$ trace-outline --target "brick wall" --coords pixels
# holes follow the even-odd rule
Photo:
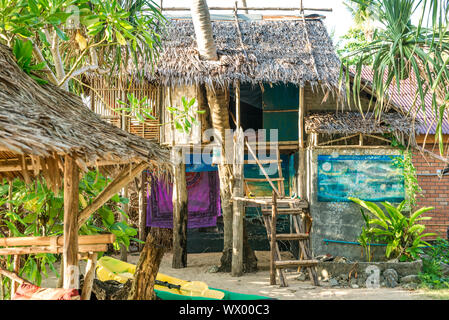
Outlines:
[[[431,206],[436,209],[424,215],[432,217],[432,219],[423,221],[423,223],[427,225],[426,232],[432,232],[437,233],[441,238],[447,238],[446,231],[449,225],[449,176],[444,176],[441,180],[437,175],[437,170],[441,170],[445,167],[444,163],[427,155],[423,155],[416,150],[413,155],[413,163],[417,171],[419,185],[422,189],[423,193],[418,199],[417,207]],[[438,154],[438,148],[433,148],[433,152]]]

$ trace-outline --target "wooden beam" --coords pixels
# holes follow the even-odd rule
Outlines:
[[[92,203],[82,210],[79,215],[78,220],[78,227],[81,227],[93,213],[106,203],[110,198],[116,194],[126,185],[145,169],[150,165],[146,162],[142,162],[134,166],[131,164],[127,165],[105,188],[92,202]]]
[[[4,238],[0,238],[0,247],[28,246],[51,246],[49,245],[62,246],[64,245],[63,237],[54,236],[52,237],[24,237]],[[100,235],[82,235],[78,237],[78,244],[81,245],[100,244],[104,244],[113,243],[115,240],[115,234],[102,234]]]
[[[183,158],[182,148],[173,148],[172,151],[175,162],[173,166],[173,191],[172,195],[173,211],[173,251],[172,268],[183,268],[187,267],[187,237],[188,203],[186,176],[185,172],[186,168]]]
[[[86,266],[86,270],[84,280],[84,282],[81,294],[81,300],[90,300],[94,277],[95,279],[95,271],[97,262],[97,258],[98,254],[95,252],[90,252],[88,255],[88,260]]]
[[[298,120],[298,134],[299,156],[298,179],[298,194],[301,199],[306,199],[306,181],[307,175],[306,168],[307,168],[306,164],[305,141],[305,131],[304,118],[306,113],[306,109],[304,97],[304,88],[300,86],[299,91],[299,97]]]
[[[139,215],[139,239],[144,242],[146,238],[146,208],[145,204],[147,192],[147,187],[146,183],[147,179],[146,172],[142,170],[140,185],[138,191],[138,203],[139,209],[138,207]],[[139,246],[140,251],[143,250],[144,243],[140,243]]]
[[[63,259],[64,268],[63,281],[63,289],[79,289],[79,277],[78,254],[78,219],[79,197],[79,167],[77,166],[75,158],[66,154],[64,164],[64,230]]]
[[[35,254],[46,253],[58,254],[63,253],[64,249],[63,247],[45,246],[33,246],[29,247],[18,247],[0,248],[0,256],[13,255]],[[99,252],[103,252],[107,251],[107,244],[92,244],[88,245],[79,245],[77,255],[78,253]]]
[[[277,193],[273,192],[272,197],[272,208],[271,223],[270,244],[270,285],[275,285],[276,283],[276,264],[275,266],[276,260],[276,237],[277,215],[277,205],[276,201],[277,199],[276,194]]]

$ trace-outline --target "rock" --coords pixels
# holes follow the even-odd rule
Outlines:
[[[351,288],[356,289],[360,287],[356,284],[351,284]]]
[[[449,265],[445,263],[441,262],[440,264],[440,268],[443,276],[449,276]]]
[[[401,284],[412,283],[419,283],[420,281],[419,277],[416,275],[407,275],[409,276],[405,276],[399,279]]]
[[[411,290],[416,290],[418,288],[418,284],[417,283],[413,283],[413,282],[411,283],[407,283],[402,286],[403,288]]]
[[[306,281],[309,277],[307,273],[302,272],[297,276],[296,280],[301,281]]]
[[[338,286],[339,284],[339,283],[335,278],[331,278],[329,281],[329,284],[333,287]]]
[[[385,279],[385,286],[388,287],[393,288],[397,286],[398,284],[398,276],[397,272],[393,269],[386,269],[383,273],[383,275]]]
[[[215,273],[219,272],[219,267],[214,265],[214,266],[211,267],[205,272],[210,273]]]
[[[315,257],[315,261],[316,260],[323,262],[330,261],[334,260],[335,257],[330,254],[325,254],[327,255],[320,255]]]
[[[343,281],[348,281],[348,274],[340,274],[337,278],[338,280]]]
[[[344,257],[338,256],[334,258],[333,262],[342,263],[346,263],[349,261]]]

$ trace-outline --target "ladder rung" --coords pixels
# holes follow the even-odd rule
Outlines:
[[[309,238],[309,235],[304,233],[292,233],[290,234],[276,234],[276,240],[304,240]]]
[[[278,208],[277,210],[277,214],[282,215],[298,215],[302,213],[303,212],[302,208],[289,208],[281,209],[283,208]],[[262,213],[265,215],[270,215],[272,214],[272,210],[270,209],[261,209]]]
[[[279,163],[283,161],[281,160],[275,160],[271,159],[267,159],[265,160],[260,160],[258,161],[262,164],[277,163]],[[245,160],[244,164],[257,164],[256,160]]]
[[[267,182],[269,181],[265,178],[244,178],[245,181],[254,182]],[[283,178],[270,178],[271,181],[282,181],[285,179]]]
[[[275,264],[276,268],[286,268],[298,266],[308,267],[311,266],[315,266],[319,263],[318,262],[317,260],[287,260],[283,261],[275,261]]]

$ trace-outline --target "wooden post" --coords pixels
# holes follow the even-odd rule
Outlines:
[[[64,164],[64,234],[63,257],[64,272],[63,275],[63,289],[79,289],[79,278],[78,255],[78,220],[79,198],[79,169],[74,158],[66,154]]]
[[[13,262],[13,267],[14,273],[18,274],[20,270],[20,255],[14,255]],[[13,280],[11,282],[11,298],[14,296],[19,284],[20,283]]]
[[[233,242],[232,259],[231,276],[241,276],[243,273],[243,263],[244,225],[244,206],[242,201],[234,200],[233,203]],[[236,132],[235,136],[234,155],[234,176],[233,197],[244,197],[243,178],[244,150],[244,136],[242,128],[240,126]]]
[[[307,174],[306,176],[305,142],[304,138],[305,134],[304,125],[304,119],[306,111],[304,97],[304,88],[300,86],[299,91],[299,98],[298,121],[298,131],[299,153],[299,157],[298,180],[298,194],[301,199],[306,200],[307,195],[306,194],[306,180]]]
[[[275,285],[276,283],[276,268],[275,264],[276,254],[276,236],[277,214],[277,197],[276,192],[272,191],[272,206],[271,227],[270,250],[271,255],[270,260],[270,285]]]
[[[139,198],[138,196],[139,214],[139,239],[143,241],[145,241],[146,237],[146,208],[145,203],[146,205],[147,186],[146,182],[147,180],[147,176],[145,171],[142,171],[141,178],[140,189],[138,190]],[[143,248],[144,244],[142,243],[140,244],[139,245],[139,251],[143,250]]]
[[[172,196],[173,208],[173,253],[172,268],[183,268],[187,266],[187,230],[188,208],[187,185],[186,186],[185,164],[182,158],[182,149],[174,147],[172,149],[172,153],[174,161],[173,170],[173,192]]]
[[[127,260],[127,256],[128,254],[126,246],[124,244],[120,244],[120,260],[126,262]],[[129,196],[128,191],[128,187],[127,185],[122,189],[121,194],[121,196],[125,198],[128,198]],[[122,203],[121,206],[121,208],[125,213],[127,216],[129,213],[129,207],[128,203]],[[126,219],[127,218],[123,215],[120,215],[120,221],[123,222],[127,222]]]
[[[98,254],[95,252],[91,252],[89,253],[88,254],[88,258],[87,262],[85,275],[84,280],[84,282],[81,295],[81,300],[90,300],[94,277],[95,279],[95,271],[97,262],[97,258]]]

